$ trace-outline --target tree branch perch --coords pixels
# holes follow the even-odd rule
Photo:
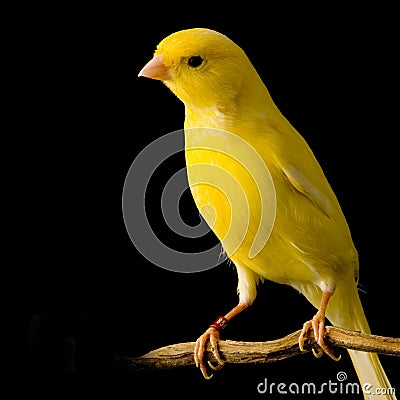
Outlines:
[[[275,362],[290,357],[302,354],[318,347],[312,335],[306,340],[304,353],[300,351],[298,344],[300,330],[276,340],[261,342],[249,342],[225,340],[219,341],[219,347],[222,357],[227,363],[258,364]],[[153,369],[166,369],[194,365],[193,351],[195,342],[188,342],[166,346],[152,351],[140,357],[134,358],[118,356],[118,361],[123,368],[132,371],[137,371]],[[368,352],[373,352],[396,356],[400,356],[400,339],[367,334],[345,330],[337,327],[327,326],[325,340],[330,347],[337,348],[343,348]],[[207,350],[207,360],[215,361],[209,344]]]

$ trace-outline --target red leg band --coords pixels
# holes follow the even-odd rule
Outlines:
[[[215,329],[220,332],[227,326],[228,322],[228,321],[224,316],[220,316],[209,326]]]

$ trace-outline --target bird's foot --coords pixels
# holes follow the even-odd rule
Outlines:
[[[194,355],[196,367],[199,367],[205,379],[211,379],[214,374],[208,375],[207,370],[207,364],[211,369],[216,370],[220,370],[224,366],[224,362],[221,357],[219,351],[218,346],[218,342],[220,338],[220,332],[216,329],[214,327],[210,327],[197,340],[195,346]],[[212,352],[218,364],[214,365],[209,361],[205,362],[204,357],[208,341],[210,342]]]
[[[341,355],[338,357],[334,355],[334,351],[329,347],[325,344],[324,340],[325,328],[325,315],[319,311],[313,318],[313,319],[304,323],[303,327],[298,340],[299,346],[301,351],[304,351],[304,343],[308,335],[308,331],[312,328],[314,333],[314,337],[319,347],[318,351],[313,348],[312,351],[316,358],[320,358],[324,353],[326,354],[335,361],[339,361],[341,359]]]

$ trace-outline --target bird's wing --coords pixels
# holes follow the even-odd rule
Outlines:
[[[289,182],[299,193],[303,195],[315,206],[325,215],[329,218],[331,218],[332,212],[332,205],[329,199],[315,186],[296,168],[292,165],[288,164],[287,166],[280,165],[282,171]]]

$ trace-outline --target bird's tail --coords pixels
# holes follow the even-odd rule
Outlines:
[[[376,353],[364,352],[352,350],[348,350],[361,385],[360,388],[363,392],[365,399],[381,400],[386,399],[396,400],[396,396]],[[334,296],[330,299],[335,303],[342,303],[340,304],[329,304],[326,315],[333,325],[346,329],[366,333],[370,333],[370,329],[361,304],[356,287],[349,289],[348,286],[342,294],[338,286]]]

